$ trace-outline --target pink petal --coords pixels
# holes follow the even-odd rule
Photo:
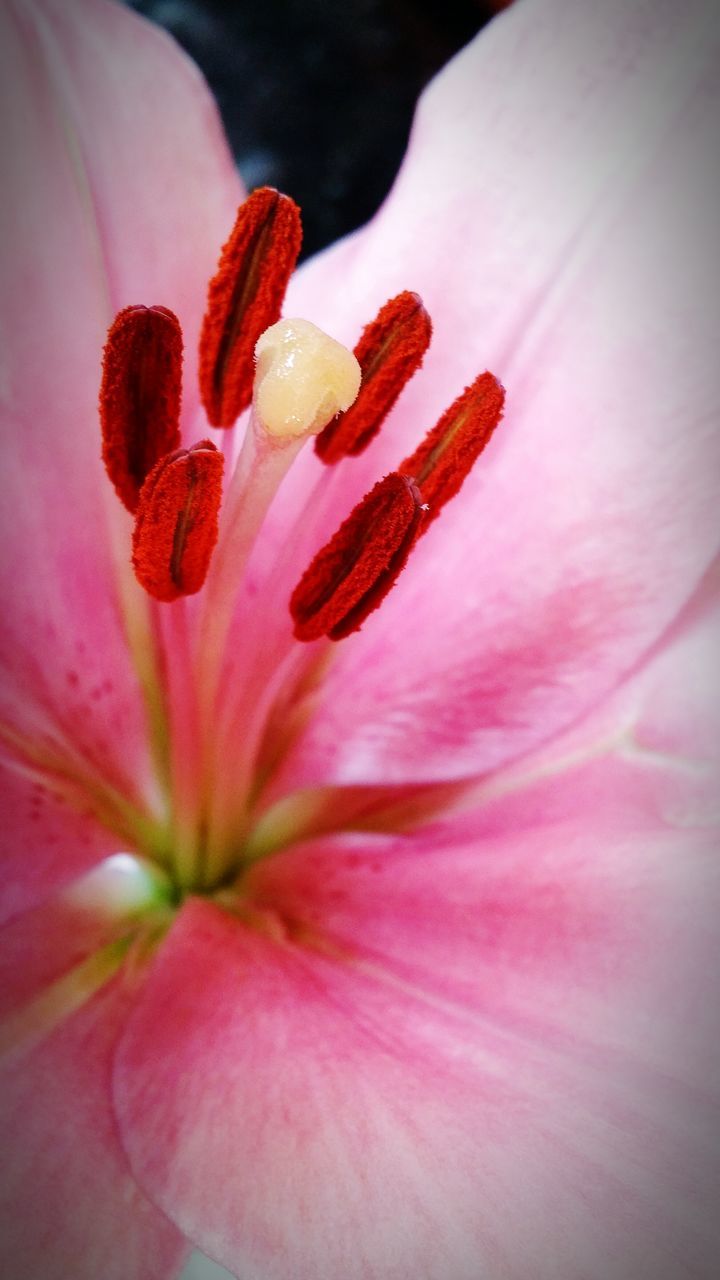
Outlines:
[[[26,736],[69,740],[95,768],[126,787],[129,772],[146,770],[143,717],[137,675],[129,659],[118,595],[118,574],[110,548],[108,518],[120,516],[120,560],[128,562],[127,526],[101,466],[97,402],[102,344],[115,310],[132,301],[163,302],[180,314],[188,342],[186,411],[191,414],[197,401],[193,379],[195,341],[209,276],[240,192],[208,93],[194,70],[167,39],[119,6],[80,0],[72,4],[40,0],[3,9],[1,30],[4,148],[2,291],[2,517],[4,626],[0,657],[6,670],[1,715]]]
[[[591,1018],[572,1035],[544,1031],[541,1017],[498,1016],[495,1009],[461,1007],[378,962],[363,942],[347,951],[302,945],[302,936],[275,939],[245,929],[204,903],[190,906],[161,954],[120,1050],[114,1092],[125,1145],[140,1183],[204,1251],[238,1274],[286,1278],[289,1259],[298,1280],[339,1276],[473,1280],[479,1275],[557,1277],[681,1277],[699,1274],[710,1257],[708,1179],[713,1163],[705,1098],[663,1071],[663,1036],[639,1027],[647,978],[664,978],[669,964],[649,965],[632,942],[607,972],[608,941],[627,939],[630,911],[617,923],[605,910],[618,899],[598,901],[596,919],[569,892],[556,968],[563,977],[554,1002],[617,991],[624,1019],[635,1019],[630,1037],[617,1035],[621,1012]],[[478,902],[474,980],[481,994],[500,966],[482,964],[489,926]],[[532,941],[533,912],[516,918],[506,944]],[[441,889],[432,899],[440,921],[447,902]],[[576,985],[568,963],[579,957],[583,968]],[[572,930],[595,925],[588,941]],[[472,901],[463,907],[470,929]]]
[[[390,839],[364,835],[309,844],[259,865],[251,884],[257,930],[197,901],[185,909],[164,946],[119,1048],[115,1097],[125,1145],[141,1185],[200,1247],[234,1271],[284,1279],[290,1257],[294,1276],[476,1280],[477,1275],[633,1280],[641,1274],[671,1280],[710,1274],[720,1246],[712,1207],[720,1185],[714,1126],[720,1032],[714,988],[718,962],[717,785],[720,756],[720,701],[703,694],[720,634],[716,587],[708,581],[653,660],[619,691],[614,702],[546,751],[489,781],[476,809],[421,836]]]
[[[33,1049],[0,1061],[0,1127],[4,1166],[0,1179],[0,1267],[4,1275],[31,1280],[133,1280],[159,1280],[176,1275],[188,1248],[183,1237],[138,1191],[118,1144],[107,1091],[110,1054],[127,1010],[127,992],[109,988]]]
[[[718,97],[716,6],[661,3],[646,9],[615,0],[605,5],[519,4],[498,19],[435,82],[421,103],[406,164],[386,205],[371,226],[304,269],[287,303],[350,341],[379,302],[403,286],[419,290],[435,320],[435,337],[423,369],[401,398],[377,445],[360,461],[347,464],[322,516],[327,525],[349,506],[349,496],[396,462],[479,369],[490,366],[507,385],[507,414],[474,475],[418,548],[399,585],[357,638],[344,642],[325,686],[324,702],[288,771],[287,783],[458,777],[513,759],[587,710],[635,664],[677,613],[703,573],[717,545],[718,401],[715,343],[720,307],[716,238]],[[315,472],[307,462],[285,492],[277,532]],[[298,569],[287,536],[278,543],[289,562],[287,578]],[[325,532],[308,516],[315,547]],[[300,538],[298,556],[311,550]]]
[[[0,930],[0,1139],[3,1155],[0,1179],[0,1273],[35,1280],[96,1280],[101,1277],[155,1280],[175,1275],[187,1248],[185,1241],[137,1190],[118,1144],[107,1091],[110,1058],[132,998],[132,989],[120,978],[90,1000],[87,978],[75,1014],[67,1000],[58,999],[58,985],[66,984],[106,948],[128,934],[137,923],[138,876],[115,857],[53,899],[21,915]]]
[[[0,923],[51,896],[56,890],[118,850],[117,838],[86,813],[77,812],[52,793],[42,782],[29,779],[3,769],[0,775],[2,779],[2,822],[0,832],[0,856],[2,860],[2,884],[0,892]]]
[[[414,983],[497,1017],[539,1018],[573,1035],[616,1018],[629,1047],[636,1036],[632,1021],[624,1021],[626,999],[641,999],[655,1021],[643,1029],[686,1027],[683,1070],[701,1085],[714,1077],[690,1064],[693,1038],[714,1054],[720,1041],[715,1005],[707,987],[715,979],[712,953],[718,942],[714,897],[720,889],[714,853],[720,821],[720,691],[716,676],[720,629],[717,583],[706,583],[656,656],[617,692],[615,699],[550,747],[480,782],[464,801],[468,811],[415,836],[388,842],[359,835],[345,845],[330,841],[269,860],[255,869],[254,888],[260,902],[329,933],[344,945],[372,953]],[[666,1040],[667,1071],[681,1042]],[[633,971],[645,985],[632,991]],[[485,969],[489,980],[478,986],[477,977]]]
[[[250,844],[251,856],[259,856],[303,839],[336,831],[406,832],[431,822],[443,814],[471,811],[509,793],[515,797],[510,810],[501,809],[510,830],[520,818],[517,793],[533,794],[533,782],[555,774],[559,785],[551,794],[562,802],[573,797],[564,784],[565,771],[601,756],[606,764],[600,776],[607,778],[613,803],[645,804],[648,800],[676,825],[707,827],[719,822],[718,783],[720,776],[720,684],[717,678],[717,656],[720,649],[720,559],[651,654],[593,713],[514,766],[464,781],[408,784],[387,782],[310,787],[282,795],[282,776],[269,788]],[[624,785],[615,793],[619,779],[608,759],[612,751],[632,760],[643,769],[623,770]],[[530,799],[528,823],[544,819],[550,793],[543,789],[538,805]]]

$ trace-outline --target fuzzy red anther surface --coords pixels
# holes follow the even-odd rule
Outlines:
[[[128,306],[118,313],[109,331],[104,351],[99,405],[102,433],[102,454],[107,472],[121,500],[131,512],[136,512],[141,486],[159,458],[178,447],[183,347],[181,326],[175,314],[163,306]]]
[[[188,450],[180,449],[160,460],[148,477],[141,492],[133,536],[133,564],[138,581],[155,599],[166,602],[197,592],[203,585],[217,538],[222,486],[223,456],[209,440],[203,440]]]
[[[419,295],[405,290],[391,299],[381,308],[376,318],[366,326],[354,350],[361,368],[362,378],[359,394],[350,409],[334,418],[316,438],[315,449],[322,460],[329,464],[339,461],[343,456],[360,454],[375,436],[407,382],[420,366],[432,336],[432,323]]]
[[[345,520],[328,544],[318,552],[292,594],[290,605],[296,639],[310,641],[325,635],[336,641],[358,629],[370,612],[377,608],[394,583],[418,535],[424,514],[417,488],[411,480],[394,472],[377,483]]]
[[[414,453],[404,460],[398,469],[401,474],[413,478],[428,509],[426,525],[439,514],[443,506],[458,492],[477,459],[489,441],[502,416],[505,394],[503,386],[492,373],[486,371],[474,380],[443,414]]]
[[[251,401],[254,375],[254,347],[261,333],[279,318],[286,289],[300,249],[302,234],[299,209],[293,200],[270,187],[262,187],[253,192],[240,208],[231,234],[223,249],[217,271],[209,286],[207,306],[201,333],[199,355],[199,376],[201,396],[210,423],[217,427],[230,427]]]

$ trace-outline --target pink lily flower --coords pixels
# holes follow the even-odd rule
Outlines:
[[[126,11],[98,0],[9,0],[2,9],[2,118],[7,129],[2,271],[2,738],[1,1273],[33,1280],[156,1280],[177,1275],[194,1246],[238,1275],[267,1280],[519,1280],[709,1280],[717,1268],[718,808],[720,591],[717,570],[717,217],[718,13],[711,2],[518,0],[438,77],[421,100],[407,158],[387,203],[370,225],[302,268],[290,284],[284,314],[307,318],[350,347],[389,296],[416,289],[434,320],[430,352],[366,453],[328,468],[306,447],[280,485],[264,522],[251,494],[247,569],[240,573],[221,538],[202,591],[169,605],[148,599],[129,568],[131,523],[101,463],[97,402],[101,349],[116,312],[137,303],[171,307],[184,329],[183,442],[222,441],[200,408],[196,354],[208,283],[243,195],[204,84],[170,42]],[[504,420],[463,488],[421,539],[393,590],[357,633],[338,643],[294,640],[287,601],[309,561],[366,491],[414,448],[460,391],[487,367],[508,388]]]

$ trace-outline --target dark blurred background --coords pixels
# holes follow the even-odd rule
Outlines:
[[[414,105],[423,86],[452,55],[473,37],[493,13],[491,3],[480,0],[291,0],[126,0],[135,9],[167,29],[197,62],[214,91],[241,174],[249,188],[266,183],[290,193],[302,207],[305,257],[366,221],[379,206],[394,178],[406,146]]]

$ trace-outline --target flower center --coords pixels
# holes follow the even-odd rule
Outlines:
[[[151,768],[126,794],[74,756],[40,742],[12,741],[24,764],[57,784],[65,801],[94,816],[114,833],[120,850],[63,893],[63,908],[110,920],[109,941],[0,1024],[0,1049],[17,1047],[43,1035],[106,983],[127,960],[135,964],[157,945],[186,895],[203,894],[260,929],[278,924],[253,889],[253,865],[297,841],[348,829],[402,830],[442,806],[453,784],[439,785],[431,799],[406,786],[400,798],[372,799],[362,787],[282,788],[279,769],[301,739],[336,644],[358,630],[389,593],[418,541],[459,488],[502,416],[504,391],[492,374],[483,372],[451,405],[415,451],[375,485],[328,539],[324,504],[329,472],[327,468],[274,554],[270,535],[268,557],[250,558],[269,509],[296,455],[312,435],[319,460],[328,468],[365,450],[425,355],[431,336],[431,322],[418,295],[406,291],[389,300],[361,334],[353,354],[305,320],[279,320],[283,297],[301,245],[300,211],[288,197],[263,187],[242,206],[209,289],[199,351],[199,394],[209,429],[221,429],[220,439],[181,440],[182,326],[164,305],[132,305],[119,312],[106,337],[99,403],[103,461],[121,507],[110,494],[111,546],[125,545],[117,561],[117,598],[145,704]],[[307,567],[296,582],[285,565],[287,547],[305,549]],[[239,418],[252,403],[240,443],[234,440]]]
[[[314,436],[317,455],[328,466],[358,454],[369,445],[427,351],[433,327],[418,295],[407,291],[389,300],[361,334],[353,354],[305,320],[278,320],[301,240],[300,212],[289,198],[263,187],[243,204],[210,286],[199,352],[199,392],[210,426],[222,429],[221,450],[209,438],[180,448],[182,334],[179,320],[164,306],[131,306],[120,312],[109,332],[104,354],[100,409],[105,467],[117,493],[133,517],[132,563],[137,583],[130,608],[133,634],[143,635],[145,689],[162,814],[147,819],[154,838],[138,848],[165,868],[178,892],[216,893],[240,882],[254,859],[288,843],[287,821],[274,845],[267,796],[270,781],[305,725],[308,688],[315,686],[336,642],[357,631],[390,591],[417,541],[459,488],[502,416],[504,390],[490,373],[482,373],[449,408],[415,451],[376,484],[319,551],[309,541],[320,524],[324,479],[308,498],[308,518],[300,520],[300,540],[309,545],[309,564],[295,586],[285,581],[281,559],[265,581],[269,599],[285,598],[290,617],[274,609],[268,635],[252,612],[238,623],[235,615],[248,561],[281,482],[307,438]],[[253,402],[242,441],[234,446],[239,417]],[[294,811],[288,796],[283,814]]]

